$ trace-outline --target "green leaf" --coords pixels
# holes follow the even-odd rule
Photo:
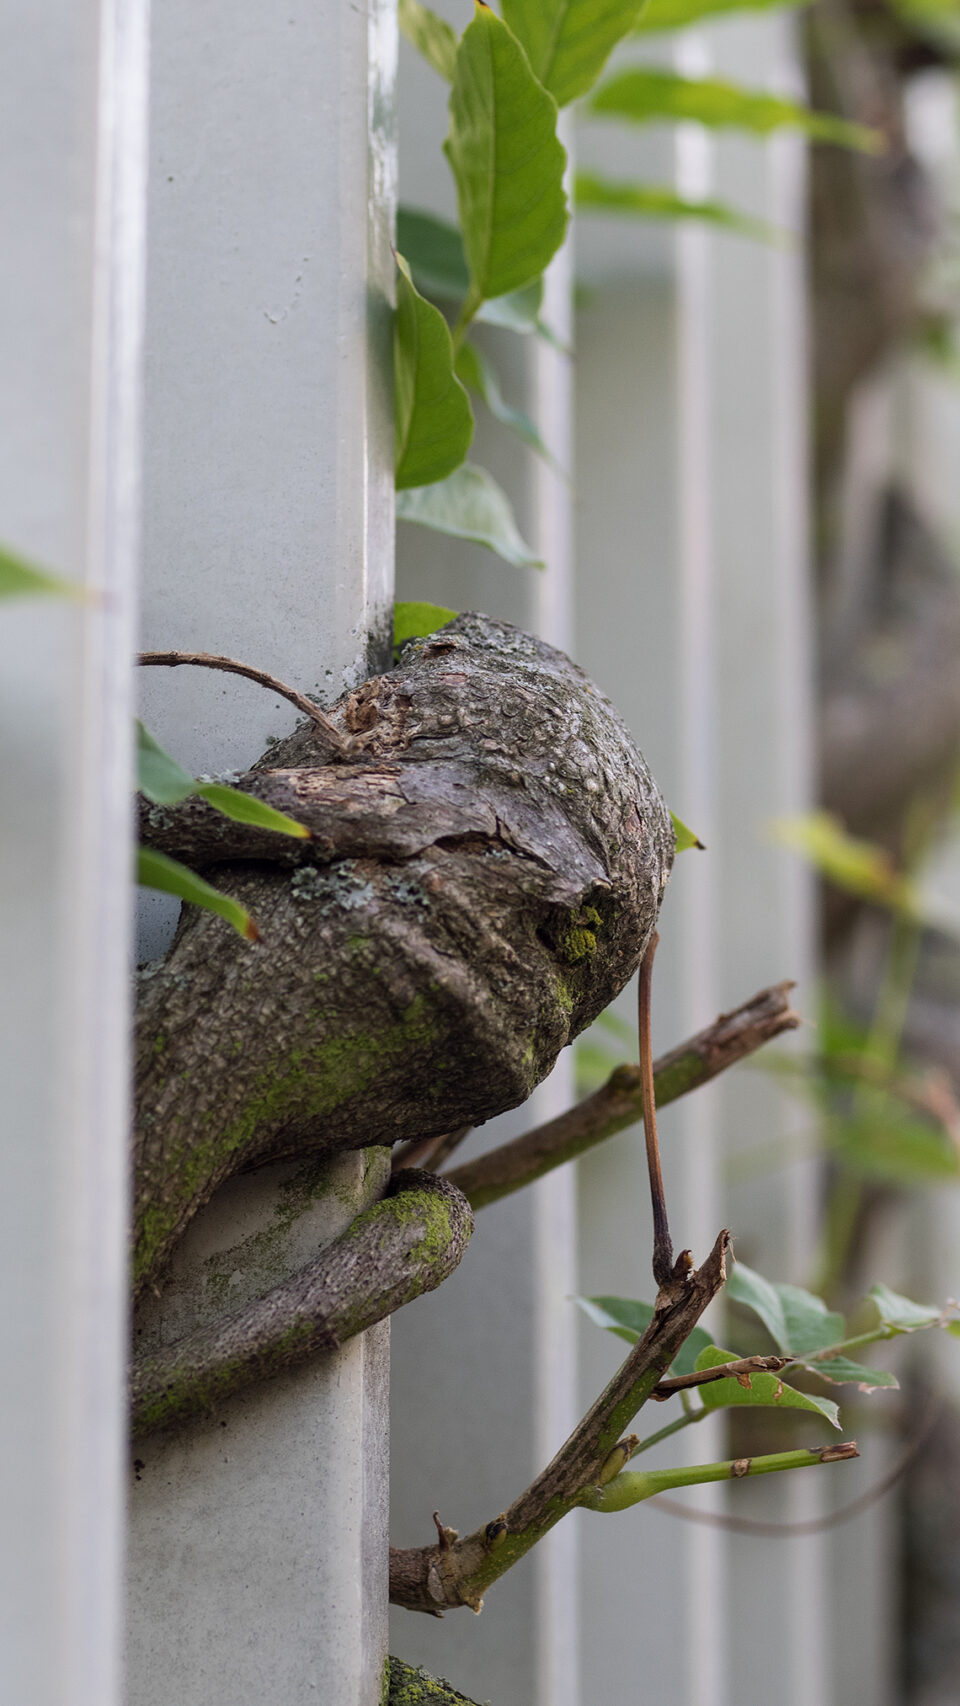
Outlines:
[[[931,1306],[919,1305],[879,1283],[872,1287],[868,1295],[875,1305],[880,1324],[888,1327],[898,1334],[924,1329],[936,1325],[941,1319],[942,1311]]]
[[[751,1309],[762,1320],[781,1352],[799,1356],[840,1343],[845,1337],[845,1322],[843,1316],[829,1311],[822,1300],[802,1288],[770,1282],[739,1261],[727,1282],[727,1294],[729,1298]]]
[[[480,467],[467,462],[442,482],[397,493],[396,517],[484,545],[515,566],[543,568],[543,562],[534,555],[519,533],[509,500],[490,475]]]
[[[432,215],[400,206],[397,218],[397,246],[409,263],[414,283],[421,293],[441,301],[460,302],[467,296],[470,280],[460,232],[455,226]],[[522,288],[486,302],[476,311],[475,319],[523,334],[538,331],[546,333],[539,320],[543,296],[543,278],[538,278]]]
[[[424,637],[438,630],[457,617],[458,612],[427,602],[397,602],[394,607],[394,646],[398,647],[411,638]]]
[[[464,342],[457,353],[455,371],[463,384],[480,396],[492,414],[546,460],[556,466],[550,452],[542,439],[535,423],[524,411],[509,404],[503,396],[497,375],[490,362],[472,343]]]
[[[242,936],[253,943],[260,938],[256,923],[247,910],[231,897],[215,889],[180,862],[154,850],[141,847],[138,849],[137,878],[139,885],[174,895],[187,902],[217,914],[228,922]]]
[[[395,481],[398,490],[423,486],[443,479],[464,462],[473,436],[473,415],[466,392],[453,371],[453,348],[449,329],[442,313],[415,290],[406,261],[397,255],[397,305],[394,342],[395,450]]]
[[[400,31],[441,77],[450,83],[454,79],[456,67],[457,37],[451,26],[418,0],[398,0],[398,23]]]
[[[641,11],[635,27],[636,34],[646,34],[683,28],[699,20],[739,11],[769,11],[808,4],[810,0],[647,0]]]
[[[504,19],[525,50],[535,76],[561,106],[586,93],[593,86],[614,47],[635,25],[642,0],[501,0]]]
[[[195,786],[195,791],[218,811],[229,819],[302,840],[311,839],[311,832],[307,827],[250,794],[224,784],[199,782]]]
[[[137,788],[152,804],[173,805],[194,794],[201,796],[219,812],[230,819],[300,839],[311,839],[311,832],[303,825],[253,796],[225,784],[200,782],[183,769],[159,744],[141,721],[137,719]]]
[[[812,1411],[822,1416],[836,1428],[840,1427],[838,1407],[834,1401],[801,1392],[786,1384],[778,1374],[758,1372],[738,1378],[732,1377],[707,1383],[697,1388],[703,1407],[708,1410],[745,1406]],[[711,1345],[700,1353],[695,1364],[697,1370],[714,1367],[736,1360],[736,1354]]]
[[[578,210],[630,215],[642,218],[681,220],[690,219],[713,224],[749,236],[767,241],[781,241],[782,235],[774,226],[739,213],[725,204],[714,201],[692,201],[679,196],[668,187],[612,180],[587,171],[580,171],[575,175],[574,200]]]
[[[869,1369],[845,1357],[838,1357],[819,1361],[808,1361],[801,1363],[804,1368],[835,1384],[855,1384],[863,1393],[878,1388],[899,1388],[899,1383],[895,1375],[889,1370]]]
[[[542,276],[522,288],[491,299],[481,306],[474,317],[478,321],[496,326],[522,334],[537,333],[551,342],[555,342],[549,330],[540,319],[544,290]]]
[[[635,1344],[649,1325],[654,1313],[652,1306],[641,1301],[610,1296],[599,1296],[591,1298],[577,1297],[574,1300],[587,1316],[598,1325],[630,1344]],[[712,1337],[703,1327],[694,1327],[671,1365],[671,1373],[679,1375],[692,1372],[699,1365],[697,1359],[708,1348],[712,1347]],[[733,1354],[725,1353],[722,1360],[731,1360]]]
[[[193,793],[197,787],[196,779],[187,773],[159,744],[138,718],[136,723],[137,737],[137,788],[152,804],[171,805],[178,803]]]
[[[815,140],[830,142],[868,152],[878,152],[882,145],[876,132],[825,113],[818,113],[792,101],[712,79],[689,79],[671,71],[640,67],[622,71],[599,88],[589,105],[590,113],[603,116],[615,116],[638,123],[692,120],[710,127],[734,127],[762,136],[784,127],[800,130]]]
[[[82,584],[65,579],[39,568],[17,555],[0,546],[0,600],[39,596],[57,596],[85,602],[89,598],[89,592]]]
[[[461,39],[457,56],[457,73],[450,99],[450,129],[444,146],[456,183],[460,223],[471,279],[466,318],[470,317],[482,301],[514,290],[539,277],[563,241],[568,220],[563,180],[567,156],[557,137],[558,105],[535,79],[523,50],[507,27],[488,6],[477,3],[474,18]]]
[[[675,835],[675,850],[678,854],[683,851],[693,849],[706,850],[705,846],[691,829],[690,830],[672,811],[670,813]]]
[[[770,826],[776,839],[802,856],[836,886],[849,893],[912,919],[920,920],[920,909],[912,884],[895,867],[886,851],[872,843],[849,836],[838,819],[828,812],[819,811],[802,816],[776,820]]]

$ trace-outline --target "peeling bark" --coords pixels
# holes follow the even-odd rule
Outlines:
[[[240,1169],[275,1160],[437,1135],[517,1106],[550,1070],[560,1049],[597,1016],[636,970],[653,929],[674,853],[671,820],[650,773],[611,704],[564,655],[501,622],[464,615],[434,637],[407,645],[398,669],[345,696],[329,715],[351,744],[334,763],[308,726],[274,749],[238,785],[308,824],[313,840],[301,843],[227,822],[196,799],[174,808],[142,808],[146,843],[206,869],[257,916],[262,941],[247,944],[211,915],[186,909],[169,955],[142,973],[137,1029],[136,1284],[142,1289],[219,1183]]]

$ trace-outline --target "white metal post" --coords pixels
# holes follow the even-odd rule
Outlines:
[[[357,8],[329,0],[307,7],[263,0],[166,0],[154,10],[145,436],[144,646],[216,650],[253,662],[326,701],[389,662],[393,551],[391,363],[394,11],[388,0]],[[144,1441],[131,1493],[130,1706],[151,1706],[174,1695],[187,1706],[379,1706],[386,1650],[387,1326],[382,1326],[297,1374],[235,1400],[182,1439]],[[249,684],[199,671],[151,671],[140,685],[144,719],[170,751],[196,772],[249,764],[294,721],[288,706]],[[147,1330],[162,1337],[215,1308],[219,1279],[248,1291],[276,1281],[276,1177],[260,1176],[224,1192],[192,1230]],[[357,1153],[335,1164],[324,1193],[281,1239],[280,1267],[290,1269],[341,1229],[383,1184],[380,1166]],[[146,953],[162,950],[170,924],[158,904],[146,918]]]
[[[86,605],[47,600],[0,605],[0,1068],[4,1110],[0,1194],[0,1277],[5,1303],[0,1334],[6,1388],[0,1412],[0,1696],[32,1706],[119,1706],[127,1278],[127,1007],[132,710],[131,655],[139,509],[138,431],[145,182],[146,0],[4,0],[0,24],[7,88],[0,114],[0,387],[6,400],[4,454],[0,461],[0,539],[88,590]]]

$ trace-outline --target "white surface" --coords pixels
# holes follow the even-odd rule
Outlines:
[[[392,419],[389,393],[395,19],[387,0],[362,8],[338,4],[162,0],[154,19],[146,386],[144,647],[204,649],[232,654],[328,700],[388,661],[392,591]],[[175,1693],[182,1706],[255,1706],[268,1697],[286,1706],[378,1706],[386,1632],[386,1328],[229,1408],[227,1429],[197,1430],[184,1444],[165,1447],[134,1487],[129,1706],[148,1706]],[[249,683],[201,670],[140,672],[144,720],[182,763],[204,773],[249,764],[296,719],[289,706]],[[141,952],[155,954],[167,940],[169,911],[148,907]],[[256,1211],[270,1227],[277,1181],[258,1174]]]
[[[0,376],[7,427],[0,467],[0,539],[93,591],[86,609],[46,600],[0,605],[0,1067],[4,1116],[0,1163],[0,1277],[5,1301],[0,1337],[5,1377],[0,1429],[0,1698],[26,1706],[119,1706],[122,1467],[126,1349],[127,1002],[132,600],[136,566],[140,309],[143,265],[145,4],[70,0],[3,0],[0,31],[7,85],[0,113]]]

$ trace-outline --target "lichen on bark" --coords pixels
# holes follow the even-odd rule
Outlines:
[[[260,944],[245,943],[209,914],[186,909],[169,955],[142,973],[138,1016],[135,1263],[138,1288],[155,1276],[191,1218],[223,1179],[254,1164],[433,1135],[483,1120],[525,1100],[564,1046],[605,1007],[636,969],[654,926],[674,853],[671,820],[649,771],[609,701],[563,654],[501,622],[465,615],[431,638],[407,644],[397,668],[346,695],[330,713],[350,747],[337,762],[325,762],[308,725],[274,748],[238,785],[306,823],[313,839],[301,843],[226,821],[197,797],[162,811],[142,809],[143,840],[213,875],[258,917]]]

